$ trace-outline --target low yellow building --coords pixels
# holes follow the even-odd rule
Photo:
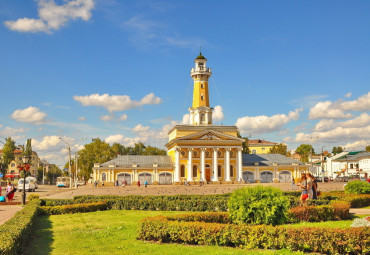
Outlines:
[[[277,143],[271,142],[259,139],[254,139],[256,140],[248,140],[248,146],[251,154],[268,154],[273,147],[274,146],[279,144]]]
[[[252,148],[254,154],[242,154],[242,145],[245,140],[238,137],[238,130],[236,126],[212,125],[212,114],[213,108],[210,109],[208,80],[212,74],[211,69],[206,66],[208,60],[200,53],[195,60],[195,67],[191,69],[191,76],[194,82],[192,105],[189,109],[190,115],[190,125],[176,125],[168,133],[169,139],[166,145],[168,156],[136,156],[128,155],[119,157],[103,164],[95,164],[93,170],[94,181],[98,180],[111,183],[118,181],[120,186],[125,179],[127,184],[143,183],[146,181],[150,184],[171,184],[196,183],[200,182],[220,184],[227,183],[252,182],[290,182],[292,177],[296,177],[308,168],[303,163],[286,157],[282,155],[271,154],[265,157],[255,157],[260,153],[268,153],[275,143],[264,141]]]

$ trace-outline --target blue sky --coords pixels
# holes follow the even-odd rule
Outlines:
[[[244,136],[276,142],[285,142],[291,150],[303,143],[311,143],[318,152],[323,146],[330,151],[333,146],[343,146],[349,150],[362,149],[370,143],[370,32],[370,1],[136,1],[90,0],[48,1],[0,0],[0,139],[10,136],[20,144],[32,137],[34,148],[41,157],[53,163],[63,164],[66,151],[60,136],[70,143],[73,151],[79,149],[92,138],[100,138],[110,143],[119,142],[128,146],[138,141],[161,147],[166,143],[168,130],[174,125],[182,123],[192,99],[192,81],[189,74],[200,47],[214,73],[210,80],[210,105],[216,108],[214,124],[237,125]]]

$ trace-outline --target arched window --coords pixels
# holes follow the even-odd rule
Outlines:
[[[101,177],[102,181],[106,181],[106,177],[107,177],[106,173],[102,173]]]
[[[197,177],[197,167],[195,164],[193,167],[193,177]]]
[[[221,165],[218,165],[218,171],[217,169],[218,173],[218,177],[221,177],[222,175],[222,169]]]
[[[200,119],[201,124],[204,124],[205,122],[205,114],[201,114],[201,121]]]
[[[181,178],[185,177],[185,166],[183,165],[181,165],[180,170],[180,177],[183,177]]]
[[[230,165],[230,177],[234,177],[234,174],[233,167],[234,166]]]
[[[12,162],[11,167],[15,167],[15,163],[13,163]]]
[[[252,154],[256,154],[256,150],[252,150]]]

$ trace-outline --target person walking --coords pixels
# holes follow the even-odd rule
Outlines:
[[[141,184],[140,185],[140,180],[138,180],[137,185],[139,188]]]
[[[6,189],[7,193],[7,196],[6,194],[8,201],[8,202],[12,202],[14,197],[15,189],[14,185],[9,181]]]
[[[311,200],[313,199],[313,177],[311,173],[307,173],[306,175],[307,179],[307,186],[308,198],[306,199]]]
[[[296,178],[292,177],[292,190],[296,189],[295,188],[295,179]]]
[[[318,197],[318,190],[317,188],[318,186],[316,178],[314,178],[314,176],[310,173],[308,174],[309,178],[313,179],[312,180],[312,199],[315,199],[315,201]]]
[[[301,192],[300,201],[302,206],[304,206],[306,205],[306,201],[308,197],[307,182],[307,177],[305,173],[303,173],[302,172],[300,181],[301,182],[297,183],[297,186],[301,187]]]
[[[145,189],[147,187],[148,183],[147,179],[146,181],[145,179],[144,185]]]

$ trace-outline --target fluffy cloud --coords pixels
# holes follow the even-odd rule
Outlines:
[[[344,102],[341,103],[340,106],[343,110],[350,111],[369,111],[370,109],[370,92],[368,92],[368,93],[360,97],[356,100]]]
[[[366,113],[362,113],[361,115],[355,118],[346,121],[340,122],[336,122],[332,119],[329,120],[325,119],[322,120],[317,123],[314,128],[314,131],[325,131],[333,129],[336,127],[348,128],[357,127],[364,127],[368,125],[370,125],[370,116]]]
[[[214,122],[221,122],[224,118],[223,110],[222,106],[218,106],[220,105],[216,106],[215,105],[214,110],[212,116],[213,123]]]
[[[90,19],[92,15],[91,12],[95,5],[93,0],[75,0],[67,1],[62,5],[58,5],[52,0],[38,0],[38,11],[39,19],[21,18],[15,21],[5,21],[5,25],[11,30],[22,32],[44,32],[49,33],[54,30],[57,30],[64,26],[69,20],[73,20],[81,18],[82,20],[86,21]]]
[[[119,118],[120,121],[124,121],[127,120],[127,115],[126,114],[122,114]]]
[[[110,144],[119,143],[124,145],[125,146],[134,146],[135,143],[141,142],[145,142],[147,138],[143,137],[133,137],[135,138],[127,137],[123,136],[125,135],[119,134],[115,134],[117,135],[112,135],[106,138],[105,141],[105,142]]]
[[[12,137],[12,139],[17,139],[14,137],[18,135],[17,134],[21,133],[21,134],[29,130],[25,128],[19,128],[5,127],[4,129],[0,130],[0,136],[7,137]],[[2,125],[0,126],[1,128],[2,126]]]
[[[309,115],[309,119],[313,120],[316,119],[342,119],[351,118],[353,115],[349,113],[344,113],[344,111],[337,106],[339,105],[334,104],[330,101],[324,101],[326,102],[321,102],[317,103],[314,107],[310,109]]]
[[[148,132],[150,128],[149,126],[144,126],[141,124],[139,124],[135,126],[132,131],[136,133],[139,133]]]
[[[186,124],[184,125],[190,124],[190,114],[185,114],[184,116],[183,114],[182,124]]]
[[[284,114],[279,114],[271,116],[271,117],[263,115],[262,116],[250,117],[246,116],[238,119],[235,125],[239,128],[242,133],[257,134],[268,133],[280,130],[284,125],[293,120],[297,120],[299,118],[299,114],[303,109],[296,109],[295,111],[291,111],[288,115]]]
[[[106,121],[110,121],[114,119],[114,115],[104,115],[100,117],[101,120]]]
[[[142,98],[140,101],[131,100],[130,96],[124,95],[113,95],[111,96],[107,94],[99,95],[101,94],[94,94],[86,96],[74,96],[74,100],[80,102],[84,106],[100,106],[106,109],[111,112],[115,111],[119,111],[128,110],[134,108],[140,107],[144,105],[149,104],[153,105],[162,103],[163,102],[160,98],[155,96],[154,93],[150,93]]]
[[[357,141],[350,143],[348,143],[344,145],[341,146],[347,150],[345,151],[358,150],[363,150],[366,146],[370,144],[370,139],[366,140],[363,140]]]
[[[39,108],[30,106],[31,107],[29,107],[25,109],[15,110],[11,116],[15,121],[30,123],[40,125],[38,124],[43,124],[46,120],[47,115],[39,110]]]
[[[82,116],[77,119],[80,121],[86,121],[86,117]]]

